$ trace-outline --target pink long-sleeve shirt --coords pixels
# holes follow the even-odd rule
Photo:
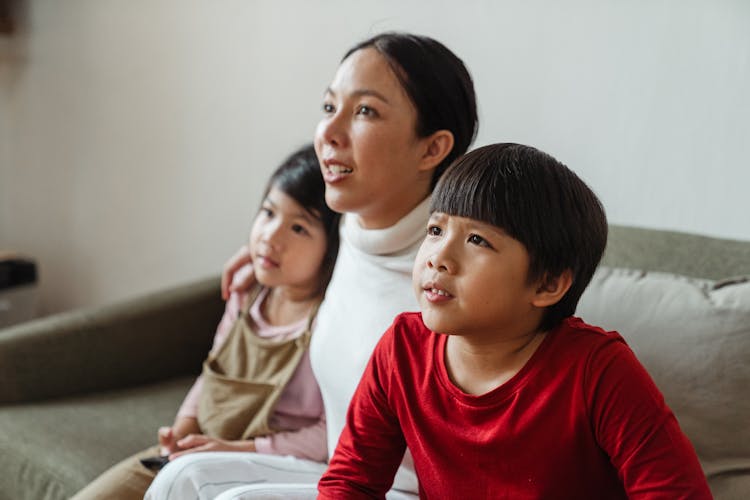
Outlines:
[[[301,458],[323,462],[327,459],[326,426],[325,413],[321,395],[310,364],[309,355],[307,351],[303,356],[297,369],[281,395],[270,420],[271,427],[293,430],[279,432],[268,436],[256,437],[254,443],[258,453],[281,455],[291,455]],[[260,306],[268,291],[264,289],[259,295],[250,308],[250,314],[257,327],[256,334],[262,337],[272,337],[282,340],[292,339],[300,336],[307,326],[307,319],[288,325],[276,326],[268,324],[262,316]],[[239,316],[244,294],[233,293],[227,302],[223,316],[217,328],[212,349],[216,350],[225,342],[234,323]],[[198,417],[198,404],[203,386],[203,377],[199,376],[187,395],[177,413],[178,417]],[[237,279],[241,279],[243,273],[238,272]]]

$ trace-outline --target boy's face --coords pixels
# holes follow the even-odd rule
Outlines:
[[[426,237],[417,255],[413,272],[413,284],[425,325],[435,332],[454,335],[471,336],[477,339],[498,340],[498,336],[509,337],[536,329],[543,311],[532,303],[537,296],[538,284],[526,282],[530,256],[522,244],[495,226],[467,218],[447,215],[436,211],[430,218]]]

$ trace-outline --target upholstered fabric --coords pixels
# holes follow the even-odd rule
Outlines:
[[[19,500],[44,500],[67,499],[106,469],[126,456],[156,443],[157,423],[168,424],[173,420],[175,411],[194,378],[189,376],[124,390],[103,392],[92,395],[1,407],[0,418],[0,498]]]
[[[655,270],[699,278],[722,279],[734,276],[750,275],[750,242],[716,238],[680,232],[623,226],[611,225],[607,247],[602,264],[607,266],[646,270]]]

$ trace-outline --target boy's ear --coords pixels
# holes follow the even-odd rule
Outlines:
[[[432,170],[439,165],[452,149],[454,144],[454,137],[452,132],[443,129],[435,132],[429,136],[422,139],[424,141],[425,147],[420,163],[419,170],[426,171]]]
[[[533,305],[540,308],[548,307],[560,301],[572,285],[573,278],[571,270],[566,270],[558,275],[554,276],[547,274],[541,279],[532,302]]]

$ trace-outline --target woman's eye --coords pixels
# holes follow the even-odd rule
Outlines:
[[[440,235],[442,231],[440,227],[434,226],[429,226],[427,230],[427,234],[431,236],[438,236]]]
[[[377,112],[372,108],[366,105],[360,105],[357,109],[357,114],[360,115],[372,117],[377,116]]]
[[[296,224],[292,226],[292,231],[298,234],[306,235],[310,233],[309,232],[304,226],[297,224]]]
[[[329,114],[333,113],[335,110],[334,106],[332,104],[328,103],[323,103],[322,110],[325,112],[323,113]]]
[[[473,234],[468,237],[468,242],[475,245],[486,247],[490,247],[489,243],[483,238],[481,236],[474,234]]]

